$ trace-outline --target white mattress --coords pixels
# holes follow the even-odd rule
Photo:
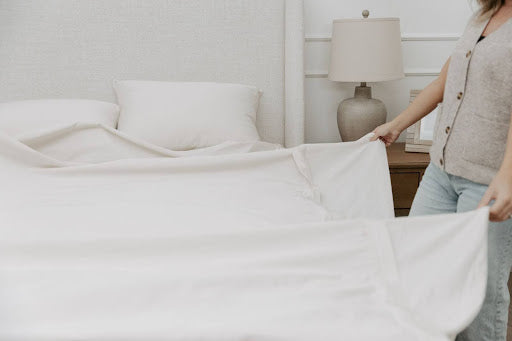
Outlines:
[[[470,323],[482,303],[485,288],[487,210],[482,210],[460,215],[392,220],[393,208],[384,146],[379,142],[368,143],[368,137],[353,143],[310,145],[287,149],[264,143],[239,145],[232,142],[201,151],[177,153],[146,144],[99,125],[79,124],[17,141],[0,135],[0,235],[0,340],[320,340],[448,340]]]

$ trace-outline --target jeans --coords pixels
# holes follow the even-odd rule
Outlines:
[[[481,310],[476,318],[469,327],[457,336],[457,341],[506,341],[508,310],[510,299],[507,283],[509,278],[512,262],[512,220],[499,223],[490,223],[488,237],[488,274],[486,296]],[[488,186],[476,183],[461,177],[455,176],[447,173],[431,163],[426,170],[413,203],[410,215],[414,216],[461,212],[476,209]]]

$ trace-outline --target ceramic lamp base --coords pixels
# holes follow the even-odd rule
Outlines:
[[[384,103],[377,99],[372,98],[371,87],[363,86],[359,86],[355,88],[355,94],[353,98],[347,99],[340,103],[337,117],[339,130],[342,141],[354,141],[373,131],[376,127],[386,122],[387,112]]]

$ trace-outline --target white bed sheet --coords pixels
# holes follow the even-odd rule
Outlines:
[[[79,124],[18,141],[0,135],[0,318],[0,340],[297,340],[448,340],[470,323],[480,306],[485,288],[487,210],[460,215],[396,220],[390,220],[393,211],[385,151],[381,142],[368,142],[368,137],[353,143],[309,145],[284,150],[269,144],[238,145],[234,143],[189,153],[177,153],[146,144],[99,125]],[[338,220],[368,217],[378,220]]]

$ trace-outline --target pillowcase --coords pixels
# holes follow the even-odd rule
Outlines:
[[[118,81],[113,83],[121,110],[118,128],[122,132],[145,140],[162,147],[174,150],[188,150],[216,145],[228,141],[251,142],[260,140],[255,124],[261,91],[254,87],[236,84],[214,83],[137,81]]]
[[[116,128],[119,115],[119,108],[116,104],[93,100],[75,99],[45,99],[41,100],[32,100],[12,102],[0,103],[0,131],[16,138],[33,134],[40,132],[67,126],[78,122],[87,123],[97,123]]]

